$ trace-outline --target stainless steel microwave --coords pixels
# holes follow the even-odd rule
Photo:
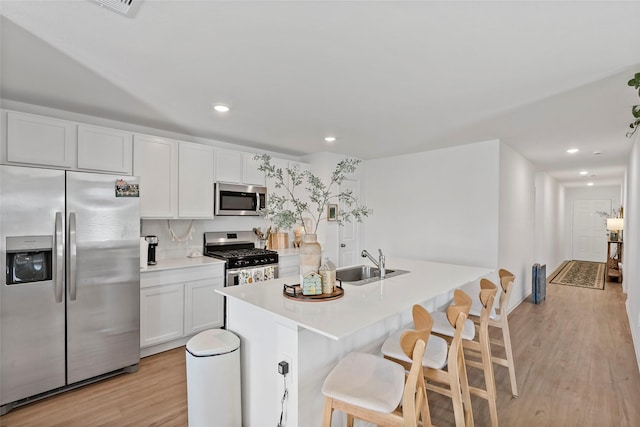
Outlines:
[[[256,216],[260,214],[260,210],[266,206],[266,195],[267,191],[266,187],[223,183],[215,183],[215,215],[220,216]]]

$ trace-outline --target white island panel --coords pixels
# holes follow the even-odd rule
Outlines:
[[[227,329],[237,334],[241,342],[243,426],[277,425],[280,415],[284,384],[283,378],[278,372],[278,363],[283,360],[289,363],[290,371],[286,378],[288,393],[283,426],[321,426],[323,397],[320,389],[328,373],[343,356],[352,351],[360,351],[379,354],[381,345],[388,336],[411,322],[411,307],[417,303],[432,311],[447,304],[456,288],[465,288],[470,293],[479,292],[479,278],[486,277],[495,281],[495,269],[402,259],[388,259],[388,268],[408,270],[410,273],[359,286],[344,285],[345,295],[341,299],[324,302],[292,301],[282,295],[283,284],[295,284],[298,277],[286,277],[258,284],[224,288],[216,291],[227,296]],[[333,426],[338,427],[344,425],[343,413],[335,412]]]

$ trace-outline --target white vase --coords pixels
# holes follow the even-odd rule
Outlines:
[[[304,234],[302,237],[302,241],[300,245],[300,273],[301,279],[310,272],[317,272],[321,264],[321,246],[317,241],[317,234]]]

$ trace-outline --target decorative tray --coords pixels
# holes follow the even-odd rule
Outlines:
[[[302,294],[302,290],[299,284],[291,285],[284,284],[283,289],[283,295],[287,298],[292,300],[314,302],[329,301],[338,299],[344,296],[344,291],[341,282],[337,281],[338,282],[335,287],[333,293],[329,294],[307,295]]]

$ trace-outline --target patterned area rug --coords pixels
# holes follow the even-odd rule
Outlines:
[[[552,279],[550,283],[590,288],[599,289],[604,289],[604,274],[605,264],[601,263],[580,261],[569,261],[560,272]]]

